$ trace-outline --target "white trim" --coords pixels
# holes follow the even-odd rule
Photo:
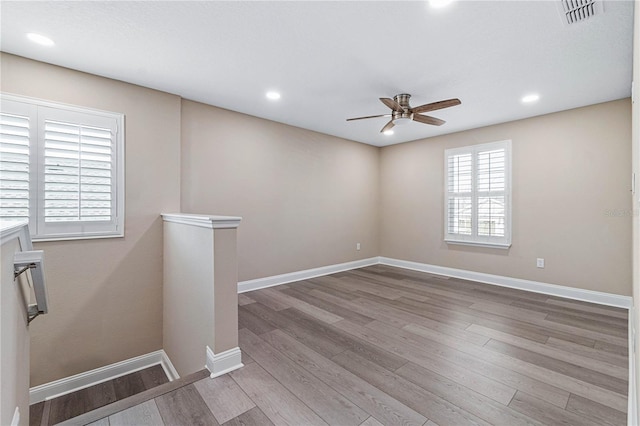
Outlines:
[[[379,264],[379,257],[373,257],[371,258],[316,268],[256,279],[244,281],[238,283],[238,293],[242,293],[255,290],[283,284],[312,278],[364,267]]]
[[[125,222],[125,118],[125,114],[44,100],[36,98],[0,92],[1,109],[6,112],[28,116],[33,124],[29,131],[30,150],[29,157],[30,170],[29,177],[29,221],[31,228],[33,241],[52,241],[101,238],[124,238]],[[79,125],[97,125],[113,131],[112,148],[114,152],[111,164],[114,171],[111,193],[112,197],[112,221],[91,221],[45,222],[43,209],[44,191],[42,185],[44,181],[44,122],[49,119],[69,121]]]
[[[179,380],[180,376],[172,363],[170,359],[164,350],[160,350],[161,359],[160,364],[164,371],[169,381]]]
[[[20,415],[19,408],[17,405],[11,422],[11,426],[19,426],[20,420]]]
[[[444,240],[450,244],[463,244],[494,248],[506,249],[511,246],[512,228],[512,144],[511,140],[498,141],[448,149],[444,150]],[[467,154],[471,156],[470,170],[471,174],[471,185],[470,192],[463,193],[471,199],[471,235],[466,235],[454,233],[449,233],[450,206],[448,197],[455,196],[456,192],[450,192],[449,160],[453,155]],[[498,196],[504,194],[505,226],[504,236],[478,236],[478,221],[479,217],[478,206],[479,198],[494,195]],[[504,150],[504,191],[479,191],[478,186],[478,157],[480,153],[495,150]]]
[[[433,265],[382,257],[379,257],[379,263],[381,264],[429,273],[439,275],[474,281],[499,286],[512,288],[566,298],[621,308],[630,309],[632,305],[632,297],[570,287],[490,274]]]
[[[241,354],[241,350],[237,347],[225,351],[215,355],[208,345],[206,348],[206,363],[205,367],[211,372],[210,377],[213,378],[217,377],[243,367]]]
[[[21,250],[25,251],[29,251],[33,250],[32,242],[31,240],[27,222],[24,222],[0,228],[0,246],[11,240],[15,238],[19,239]]]
[[[230,229],[238,227],[242,219],[242,217],[207,215],[180,213],[162,213],[161,215],[164,221],[212,229]]]
[[[160,364],[165,372],[170,381],[180,378],[164,350],[160,350],[154,352],[95,369],[51,382],[30,388],[29,392],[30,396],[30,404],[36,403],[47,400],[82,389],[138,371],[152,366]]]
[[[32,104],[38,104],[50,108],[60,108],[75,112],[84,113],[88,112],[93,114],[104,115],[108,115],[115,117],[123,116],[123,114],[110,111],[76,105],[53,101],[46,100],[39,98],[15,94],[4,92],[0,92],[0,100],[6,100],[14,102],[18,102]]]
[[[517,289],[604,305],[628,309],[632,307],[632,297],[540,282],[465,270],[396,259],[381,256],[350,262],[294,272],[285,274],[238,282],[238,293],[241,293],[317,277],[378,264],[386,265],[444,276],[474,281],[482,283]]]
[[[503,243],[480,242],[466,241],[462,241],[451,239],[445,239],[446,244],[452,244],[470,246],[483,247],[487,248],[508,249],[512,246],[510,243],[501,244]]]
[[[637,368],[636,362],[637,356],[637,332],[635,328],[635,317],[637,314],[635,308],[631,307],[628,317],[628,336],[629,340],[628,345],[629,351],[628,355],[629,361],[629,374],[627,424],[630,426],[635,426],[639,424],[637,398],[638,397],[637,390],[636,370]]]

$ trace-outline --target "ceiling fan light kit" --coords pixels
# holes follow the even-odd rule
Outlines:
[[[396,117],[393,119],[394,123],[394,125],[398,126],[399,125],[403,125],[411,121],[412,119],[412,115],[408,117],[400,116],[401,117]]]
[[[445,121],[437,118],[420,114],[422,113],[450,107],[460,105],[461,101],[456,98],[426,104],[413,108],[409,105],[410,94],[397,94],[393,99],[389,98],[380,98],[380,101],[392,110],[391,114],[386,114],[353,118],[347,119],[347,121],[383,117],[391,117],[391,120],[379,131],[383,133],[388,131],[397,125],[402,125],[412,121],[439,126],[445,123]]]

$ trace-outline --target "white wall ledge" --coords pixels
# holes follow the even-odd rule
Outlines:
[[[29,232],[28,224],[26,223],[21,223],[2,226],[0,228],[0,245],[5,243],[15,238],[19,238],[22,251],[29,251],[33,249]]]
[[[233,216],[206,215],[200,214],[174,213],[162,213],[161,215],[164,221],[212,229],[234,229],[238,227],[242,218]]]

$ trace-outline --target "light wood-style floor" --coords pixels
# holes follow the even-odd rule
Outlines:
[[[383,266],[374,266],[239,295],[239,336],[245,367],[215,379],[203,378],[100,420],[94,424],[239,425],[463,425],[468,424],[523,425],[625,425],[626,420],[628,377],[627,340],[627,311],[613,308]]]

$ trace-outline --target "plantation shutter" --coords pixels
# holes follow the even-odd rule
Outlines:
[[[31,167],[33,138],[33,128],[35,124],[35,110],[29,105],[8,101],[2,99],[2,112],[0,112],[0,220],[5,224],[29,222],[34,169]]]
[[[511,243],[510,220],[510,141],[505,141],[445,150],[445,241],[452,243],[505,247],[509,247]]]
[[[39,240],[114,237],[124,236],[124,116],[120,114],[77,107],[11,95],[1,94],[0,100],[0,220],[3,226],[13,223],[28,221],[32,239]]]
[[[504,237],[505,231],[505,148],[495,150],[477,152],[477,195],[478,223],[477,234],[480,236],[491,236]]]
[[[472,153],[451,154],[448,158],[447,194],[448,214],[447,213],[448,222],[447,226],[449,234],[472,235],[472,220],[473,216],[472,211]]]
[[[115,212],[112,207],[113,181],[112,177],[113,159],[112,146],[114,142],[109,128],[99,128],[46,120],[45,124],[44,187],[44,212],[45,222],[84,221],[111,221]]]
[[[40,164],[39,203],[41,212],[38,216],[39,231],[44,235],[53,237],[67,233],[87,235],[117,231],[116,168],[116,147],[117,121],[112,118],[86,113],[43,107],[39,109],[40,135]]]

